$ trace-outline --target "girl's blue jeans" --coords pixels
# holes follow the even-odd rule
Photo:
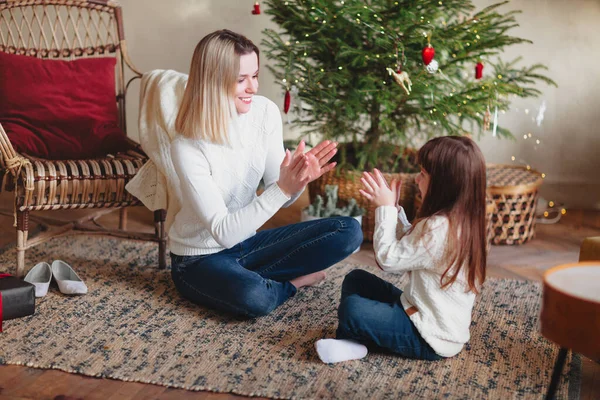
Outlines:
[[[422,337],[404,310],[400,300],[401,290],[390,283],[364,270],[353,270],[344,278],[340,304],[338,310],[339,323],[336,335],[338,339],[350,339],[364,344],[373,350],[388,351],[410,358],[429,360],[438,360],[442,359]]]
[[[234,314],[249,317],[265,316],[295,294],[297,289],[289,281],[301,276],[323,270],[350,255],[362,242],[362,233],[360,225],[353,217],[333,217],[295,224],[259,232],[252,237],[232,247],[211,255],[183,256],[171,254],[172,266],[172,277],[177,290],[186,298],[197,304]]]

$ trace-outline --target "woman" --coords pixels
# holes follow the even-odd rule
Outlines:
[[[255,95],[258,87],[259,49],[243,36],[227,30],[220,30],[205,36],[195,48],[188,81],[175,126],[179,134],[171,145],[171,157],[181,185],[182,205],[169,232],[172,262],[172,277],[179,292],[193,302],[230,313],[250,317],[266,315],[294,295],[299,288],[316,284],[325,278],[323,270],[351,254],[363,240],[360,226],[353,218],[339,217],[307,222],[259,232],[255,232],[282,207],[287,207],[297,199],[308,183],[334,168],[336,163],[329,163],[336,151],[336,143],[323,142],[304,155],[303,141],[293,154],[283,148],[281,117],[277,106],[266,98]],[[266,189],[259,197],[255,193],[262,178]]]

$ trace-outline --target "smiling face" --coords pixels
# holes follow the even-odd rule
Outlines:
[[[240,56],[240,65],[239,74],[236,82],[235,95],[234,101],[238,114],[244,114],[250,111],[253,95],[257,93],[259,84],[258,83],[258,71],[259,67],[258,62],[258,58],[257,53],[253,52],[251,53]]]

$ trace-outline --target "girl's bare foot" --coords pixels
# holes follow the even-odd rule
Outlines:
[[[297,289],[306,286],[312,286],[317,284],[323,281],[326,277],[326,273],[323,271],[319,271],[314,273],[298,277],[290,281]]]

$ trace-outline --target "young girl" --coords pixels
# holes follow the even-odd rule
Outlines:
[[[361,226],[351,217],[336,217],[255,232],[282,207],[286,207],[299,197],[307,184],[336,166],[330,160],[336,152],[336,144],[326,140],[305,154],[303,141],[293,154],[283,148],[281,115],[277,106],[266,98],[256,95],[258,88],[259,50],[247,37],[227,30],[219,30],[204,37],[197,46],[193,55],[189,77],[175,123],[178,135],[171,144],[171,157],[181,190],[181,206],[169,230],[173,281],[179,292],[193,302],[222,311],[247,317],[265,316],[295,294],[298,288],[315,284],[325,278],[324,270],[352,253],[362,242]],[[265,191],[257,196],[256,191],[261,179],[265,182]]]
[[[339,323],[336,337],[343,340],[326,339],[317,342],[317,350],[323,362],[334,362],[365,357],[368,347],[386,350],[409,358],[436,360],[458,354],[470,337],[471,314],[476,294],[485,279],[486,267],[485,205],[486,173],[484,158],[477,145],[466,137],[449,136],[431,139],[418,151],[418,160],[421,170],[416,180],[423,202],[413,226],[408,222],[402,207],[396,206],[400,191],[400,182],[392,181],[390,188],[379,171],[365,172],[361,179],[364,189],[359,192],[376,206],[373,245],[377,262],[382,270],[393,273],[408,273],[409,281],[403,290],[363,270],[354,270],[345,277],[338,311]],[[397,235],[398,222],[401,226]]]

